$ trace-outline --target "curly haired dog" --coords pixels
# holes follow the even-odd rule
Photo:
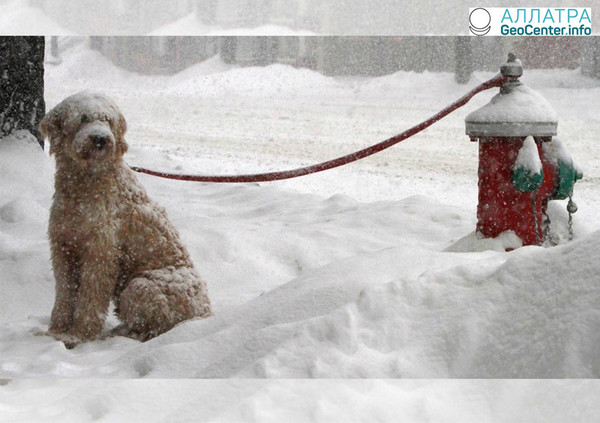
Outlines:
[[[50,152],[56,159],[55,193],[50,215],[49,230],[52,263],[56,284],[55,300],[48,333],[70,348],[82,342],[97,338],[102,330],[111,299],[115,302],[115,311],[122,323],[114,332],[144,341],[169,330],[182,321],[212,314],[205,283],[198,274],[176,230],[168,220],[165,211],[152,202],[122,158],[128,147],[124,139],[126,121],[114,102],[99,93],[82,92],[67,98],[46,114],[40,125],[41,131],[50,140]]]

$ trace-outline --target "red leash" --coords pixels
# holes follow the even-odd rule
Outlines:
[[[188,181],[222,183],[238,183],[261,182],[280,180],[294,178],[327,170],[360,160],[390,147],[420,132],[450,113],[466,104],[471,98],[480,92],[494,87],[498,87],[508,81],[508,77],[498,74],[498,75],[476,87],[468,93],[433,116],[419,124],[395,136],[359,151],[321,163],[291,170],[257,174],[212,176],[208,175],[185,175],[165,173],[132,166],[131,169],[135,171],[169,179]]]

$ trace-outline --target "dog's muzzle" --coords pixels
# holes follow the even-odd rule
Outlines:
[[[90,140],[93,144],[97,150],[102,150],[106,145],[109,140],[108,136],[104,135],[100,135],[94,134],[95,135],[90,135]]]
[[[111,156],[115,145],[115,138],[110,129],[107,123],[99,121],[95,121],[83,126],[79,131],[75,137],[73,145],[77,155],[85,160],[102,160]]]

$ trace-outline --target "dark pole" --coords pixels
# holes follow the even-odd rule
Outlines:
[[[44,54],[45,42],[44,37],[33,37],[1,36],[0,41],[0,138],[18,130],[26,130],[36,137],[43,149],[44,142],[39,131],[39,124],[45,113],[44,90]]]
[[[474,68],[473,61],[473,55],[470,37],[468,36],[460,36],[456,37],[455,46],[456,62],[455,79],[457,83],[462,84],[468,83]]]

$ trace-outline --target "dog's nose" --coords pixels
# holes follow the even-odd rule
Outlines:
[[[91,135],[90,138],[92,142],[98,150],[99,150],[103,149],[106,144],[108,140],[108,137],[104,135]]]

